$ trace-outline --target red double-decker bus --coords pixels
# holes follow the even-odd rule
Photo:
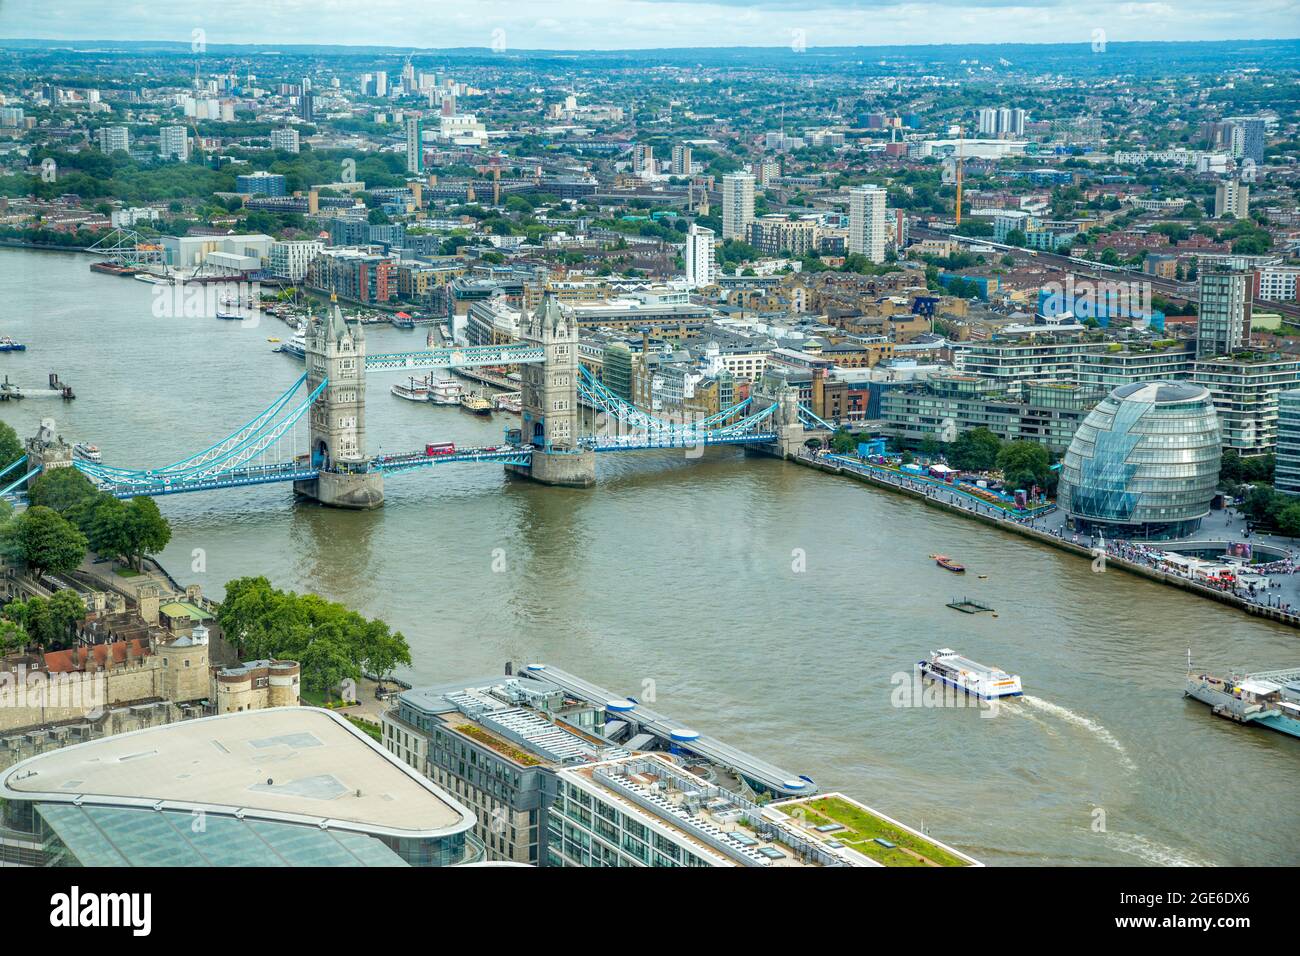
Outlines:
[[[456,450],[454,443],[438,443],[434,444],[426,444],[425,453],[427,457],[439,457],[454,454]]]

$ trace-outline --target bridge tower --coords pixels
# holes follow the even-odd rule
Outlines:
[[[776,402],[778,407],[769,421],[777,437],[774,442],[758,446],[746,446],[747,450],[783,458],[791,458],[799,453],[807,436],[805,428],[800,417],[799,397],[797,388],[790,384],[783,370],[769,368],[754,386],[752,409],[759,409]]]
[[[330,506],[353,509],[373,509],[383,504],[383,475],[368,470],[365,442],[365,338],[361,324],[348,325],[335,301],[327,316],[311,319],[305,338],[307,385],[310,394],[323,380],[329,382],[308,412],[311,462],[320,471],[315,479],[293,483],[296,494]]]
[[[521,340],[544,348],[544,363],[521,365],[521,441],[534,447],[530,466],[507,466],[513,473],[529,477],[544,484],[574,487],[590,487],[595,481],[594,451],[579,445],[581,421],[577,390],[579,371],[577,319],[566,314],[553,294],[546,291],[539,307],[521,319]]]

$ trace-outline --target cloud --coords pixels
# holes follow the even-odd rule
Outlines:
[[[804,30],[809,47],[938,43],[1087,42],[1095,29],[1103,29],[1110,41],[1243,39],[1294,36],[1300,23],[1300,0],[1165,0],[1161,3],[1118,0],[692,0],[485,0],[427,6],[407,0],[193,0],[184,4],[118,2],[106,18],[103,0],[10,0],[0,7],[0,37],[96,40],[156,39],[188,42],[193,28],[205,29],[209,43],[388,45],[407,48],[488,47],[493,29],[507,29],[512,49],[623,49],[704,46],[787,46],[792,29]]]

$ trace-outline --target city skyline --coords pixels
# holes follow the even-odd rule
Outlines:
[[[1300,5],[1292,0],[1252,0],[1227,6],[1206,0],[1136,3],[1107,0],[1084,11],[1060,0],[1036,4],[1007,0],[899,2],[892,0],[775,0],[754,5],[733,0],[682,3],[675,0],[619,0],[596,8],[568,0],[543,0],[521,16],[504,0],[475,3],[448,10],[417,11],[393,0],[380,0],[367,6],[366,17],[358,23],[353,6],[332,0],[307,7],[294,4],[269,8],[243,0],[219,4],[200,2],[181,10],[129,3],[117,9],[111,23],[105,22],[87,0],[67,0],[56,11],[28,0],[0,8],[0,30],[6,39],[47,39],[71,41],[170,41],[190,43],[196,29],[208,44],[338,44],[337,37],[347,36],[349,46],[372,45],[409,49],[485,48],[495,50],[614,50],[749,47],[814,51],[818,47],[1077,42],[1094,46],[1121,42],[1273,39],[1296,36]]]

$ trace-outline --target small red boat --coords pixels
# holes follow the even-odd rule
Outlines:
[[[955,573],[965,573],[966,569],[964,565],[954,562],[944,555],[935,555],[936,564],[940,567]]]

